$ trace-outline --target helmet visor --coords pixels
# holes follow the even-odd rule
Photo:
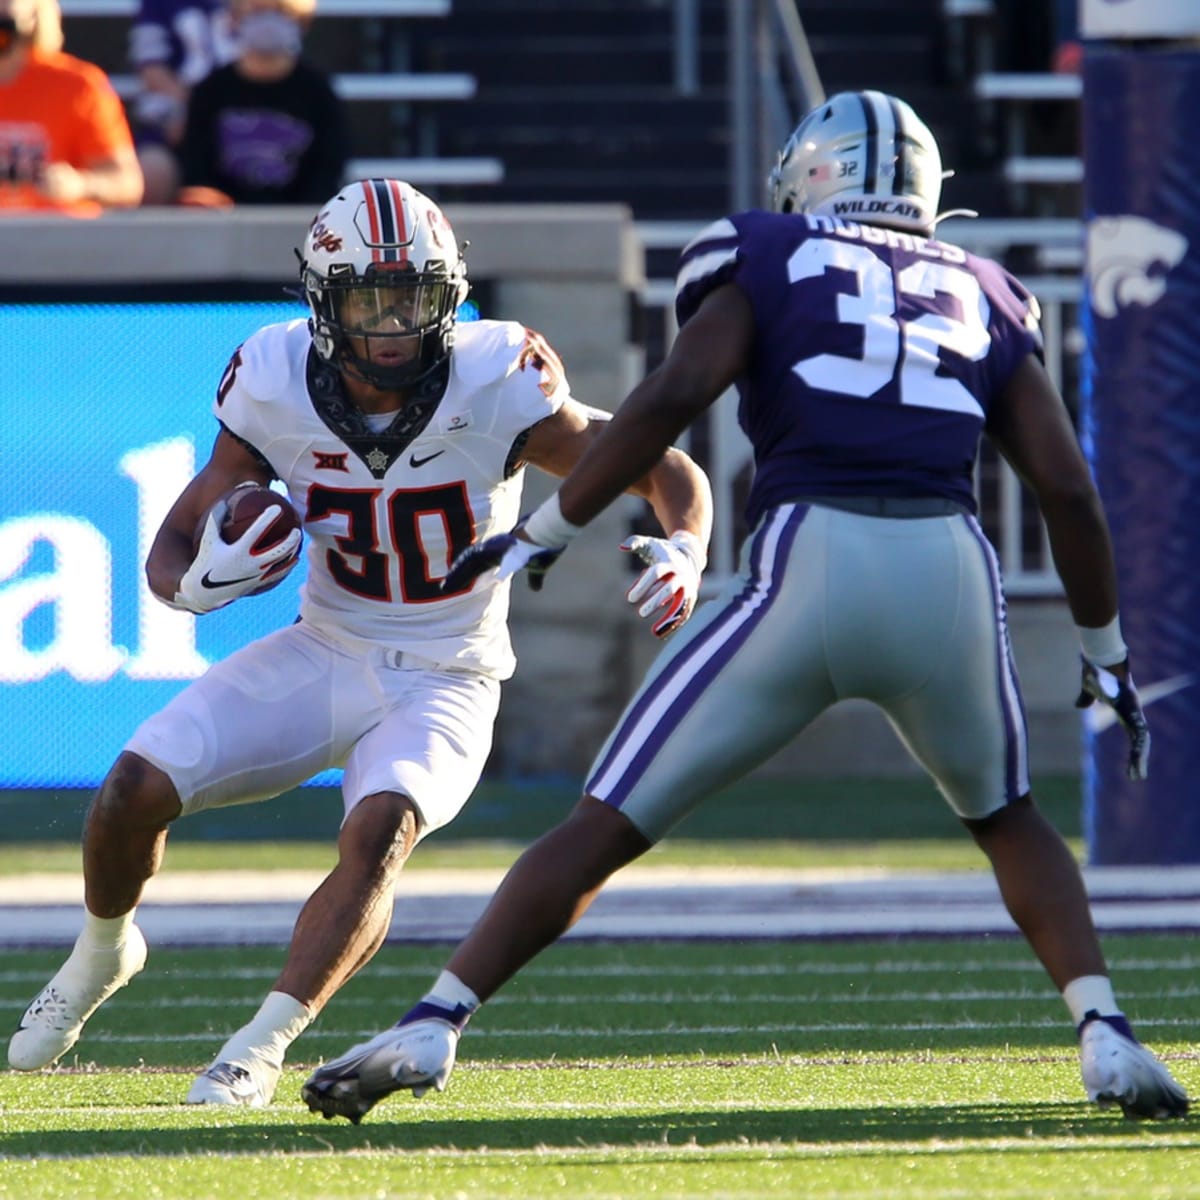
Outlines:
[[[439,324],[449,312],[456,294],[455,286],[449,281],[417,277],[410,281],[390,283],[372,282],[342,284],[330,289],[334,317],[344,333],[351,335],[411,334],[427,327]]]

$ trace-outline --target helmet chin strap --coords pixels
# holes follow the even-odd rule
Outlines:
[[[937,224],[942,221],[954,217],[962,217],[974,219],[979,217],[979,213],[975,210],[967,208],[954,208],[937,214],[932,223],[931,230],[936,231]],[[953,169],[945,169],[942,173],[942,182],[955,176]]]
[[[952,217],[978,218],[980,214],[975,210],[967,208],[954,208],[940,213],[935,216],[932,226],[934,230],[939,223]]]

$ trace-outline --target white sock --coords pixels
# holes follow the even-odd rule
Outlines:
[[[479,1008],[481,1003],[477,995],[453,973],[443,970],[431,990],[422,998],[426,1001],[453,1010],[461,1005],[473,1012]]]
[[[81,949],[92,951],[114,950],[122,947],[134,922],[135,909],[131,909],[128,913],[112,918],[100,918],[85,909],[84,926],[76,944]]]
[[[286,993],[272,991],[264,1001],[254,1018],[227,1041],[217,1057],[218,1061],[243,1062],[250,1058],[257,1058],[275,1065],[281,1065],[292,1042],[306,1029],[314,1017],[308,1007]]]
[[[1121,1011],[1117,1004],[1109,977],[1100,975],[1078,977],[1063,988],[1062,994],[1076,1026],[1080,1024],[1088,1012],[1094,1011],[1101,1015],[1119,1015]]]

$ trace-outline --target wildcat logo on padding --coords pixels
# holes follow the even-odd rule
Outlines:
[[[1168,272],[1180,263],[1188,249],[1188,241],[1183,235],[1142,217],[1127,215],[1096,217],[1089,223],[1087,233],[1087,260],[1092,306],[1098,317],[1114,318],[1122,308],[1132,305],[1151,306],[1159,300],[1166,290]]]

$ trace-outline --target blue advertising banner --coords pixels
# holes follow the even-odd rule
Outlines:
[[[1200,773],[1200,416],[1200,138],[1200,52],[1088,48],[1084,68],[1085,206],[1088,284],[1082,434],[1110,519],[1118,561],[1123,628],[1152,734],[1150,778],[1142,784],[1125,778],[1127,739],[1094,706],[1086,726],[1085,811],[1090,860],[1102,864],[1200,863],[1200,807],[1195,794]]]
[[[11,304],[0,315],[0,431],[0,730],[0,788],[93,787],[99,782],[135,726],[210,665],[252,639],[295,619],[300,569],[274,591],[200,618],[172,611],[150,596],[142,566],[161,519],[196,469],[207,460],[218,426],[211,413],[212,397],[230,355],[243,339],[263,324],[305,315],[298,303]]]

